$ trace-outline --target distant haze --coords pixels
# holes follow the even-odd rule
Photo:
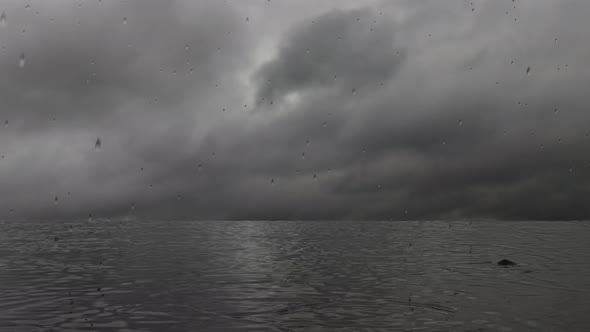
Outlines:
[[[159,219],[544,219],[590,219],[590,15],[588,0],[485,0],[361,1],[351,0],[295,1],[285,0],[205,1],[117,0],[41,1],[0,0],[0,219],[60,219],[133,217]]]

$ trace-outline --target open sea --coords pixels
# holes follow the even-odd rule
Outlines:
[[[0,222],[0,331],[411,331],[590,331],[590,222],[398,222],[196,221],[83,221],[78,222]],[[518,265],[504,267],[496,264],[502,259],[509,259]]]

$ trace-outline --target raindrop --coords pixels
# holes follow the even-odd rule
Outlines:
[[[26,4],[25,7],[25,9],[29,9],[30,8],[30,4]]]
[[[529,65],[526,70],[527,75],[530,75],[531,71],[531,67]]]
[[[8,126],[9,121],[7,120],[6,119],[4,124],[6,129]]]
[[[185,50],[188,51],[189,50],[189,46],[187,45],[185,45]]]
[[[274,184],[275,181],[273,177],[271,180],[271,184]]]
[[[352,90],[352,95],[355,95],[356,94],[356,90],[354,87]]]
[[[102,144],[100,137],[99,136],[96,140],[95,145],[95,149],[99,150],[101,148]]]
[[[0,25],[2,26],[6,26],[6,21],[7,21],[6,17],[6,13],[4,12],[3,11],[0,15]]]
[[[249,17],[246,17],[245,21],[246,19],[246,22],[249,22]]]
[[[511,60],[511,64],[514,64],[514,60]]]
[[[313,177],[314,180],[318,179],[317,178],[317,174],[314,174]]]
[[[459,120],[458,123],[459,126],[462,126],[463,125],[463,121],[461,120]]]
[[[554,110],[554,114],[557,114],[558,113],[558,109],[556,107]]]
[[[19,67],[22,68],[25,66],[26,60],[24,52],[23,54],[22,52],[19,58]]]
[[[55,196],[54,199],[54,203],[57,205],[59,201],[59,200],[58,196]]]
[[[123,19],[123,24],[127,24],[127,18],[126,15]]]
[[[302,152],[301,157],[303,159],[305,159],[305,152]]]
[[[92,222],[92,214],[89,214],[88,217],[88,222]]]
[[[472,8],[472,12],[474,12],[474,8]]]
[[[444,145],[446,145],[446,140],[443,140],[442,143]]]
[[[323,125],[324,128],[327,127],[327,124],[324,120]]]
[[[572,173],[573,172],[573,168],[571,166],[569,169],[569,173]]]

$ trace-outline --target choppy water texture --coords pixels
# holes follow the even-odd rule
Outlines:
[[[0,331],[376,331],[590,331],[590,223],[584,222],[399,222],[167,222],[140,221],[131,222],[96,221],[75,223],[0,223]],[[495,263],[504,258],[517,262],[518,266],[502,267]]]

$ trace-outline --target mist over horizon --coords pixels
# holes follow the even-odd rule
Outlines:
[[[590,93],[590,34],[590,8],[585,0],[541,0],[359,1],[347,0],[297,1],[133,0],[28,1],[0,0],[0,220],[162,219],[169,220],[590,220]]]

